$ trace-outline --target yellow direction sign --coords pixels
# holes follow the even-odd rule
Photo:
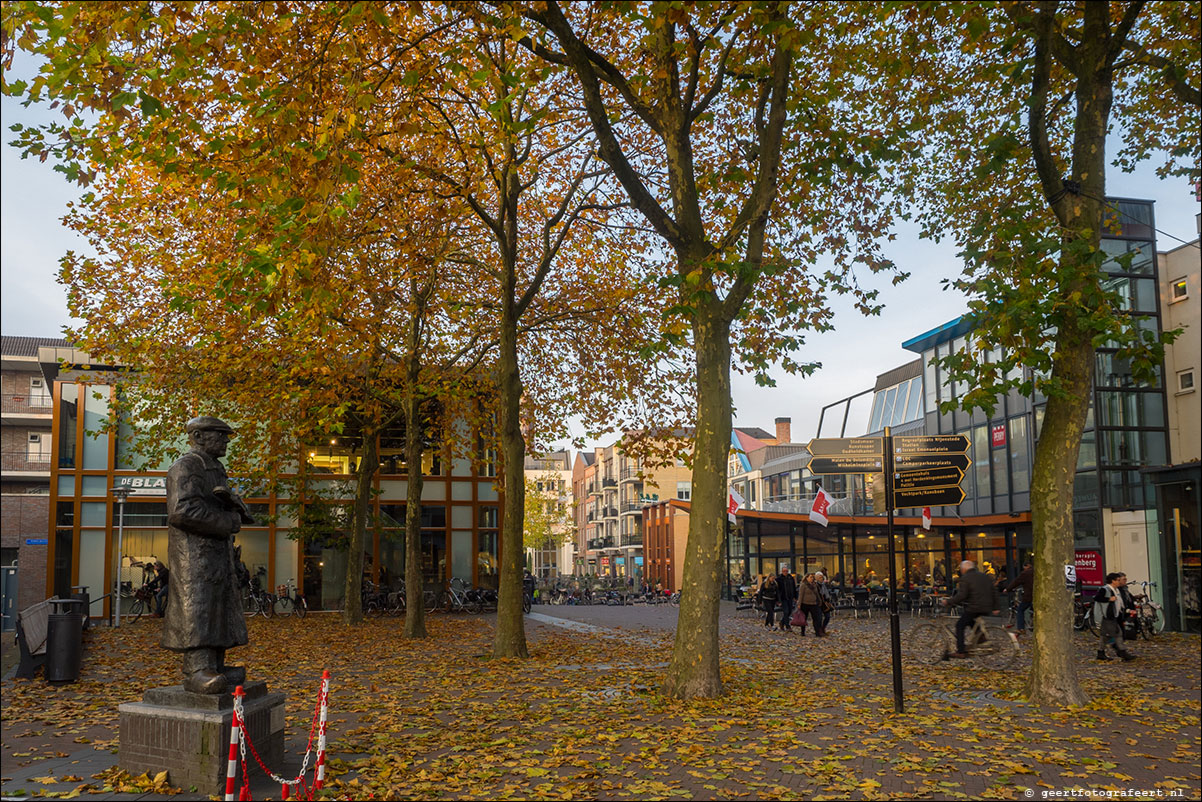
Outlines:
[[[883,438],[814,438],[809,443],[806,448],[813,457],[844,457],[874,455],[881,456],[884,452],[884,443]]]
[[[894,502],[897,508],[936,506],[954,506],[963,502],[965,494],[961,487],[955,485],[942,487],[905,489],[894,489]]]
[[[969,447],[968,437],[964,435],[952,434],[944,435],[899,436],[893,438],[893,451],[895,455],[926,454],[965,454]]]
[[[895,490],[904,490],[925,489],[952,486],[958,486],[964,477],[964,471],[955,466],[944,466],[939,468],[902,471],[895,473],[894,484]]]

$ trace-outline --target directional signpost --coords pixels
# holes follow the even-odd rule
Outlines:
[[[965,435],[935,435],[931,436],[901,436],[892,438],[894,507],[954,506],[962,503],[965,496],[960,484],[972,460],[966,455],[970,443]]]
[[[966,496],[960,485],[972,461],[967,454],[969,443],[967,436],[958,435],[892,436],[890,427],[885,427],[883,438],[827,438],[811,440],[807,447],[812,457],[808,467],[813,474],[879,474],[883,476],[883,493],[888,519],[888,534],[890,577],[889,607],[895,713],[904,712],[900,651],[900,627],[896,593],[897,587],[894,527],[895,508],[959,505]]]

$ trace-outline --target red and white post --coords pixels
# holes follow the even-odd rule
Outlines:
[[[228,759],[225,793],[224,799],[228,802],[233,802],[235,798],[235,789],[241,725],[237,707],[236,705],[232,714],[232,721]],[[242,686],[238,685],[234,692],[235,697],[240,697],[244,694]]]
[[[325,772],[326,752],[326,738],[328,711],[328,701],[330,674],[327,668],[322,675],[318,737],[318,751],[315,772],[314,792],[319,791],[323,786]]]

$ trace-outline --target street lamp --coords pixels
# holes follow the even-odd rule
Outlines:
[[[120,627],[120,600],[121,578],[120,573],[123,550],[123,521],[125,501],[132,491],[128,486],[118,485],[110,489],[110,493],[116,500],[118,507],[118,524],[117,557],[115,572],[115,588],[113,596],[114,627]]]

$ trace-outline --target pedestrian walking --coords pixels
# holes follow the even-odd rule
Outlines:
[[[797,599],[797,582],[787,566],[782,566],[780,573],[776,579],[781,612],[779,624],[779,629],[783,631],[792,631],[791,618]]]
[[[1122,573],[1113,572],[1106,575],[1106,583],[1098,592],[1095,598],[1095,620],[1100,622],[1101,642],[1095,658],[1100,661],[1110,660],[1106,653],[1106,645],[1112,645],[1117,655],[1125,662],[1136,658],[1125,647],[1121,624],[1125,609],[1123,595],[1119,589],[1125,577]]]
[[[772,629],[777,602],[778,604],[779,591],[775,577],[767,575],[761,585],[759,593],[759,599],[762,607],[765,611],[765,627]]]
[[[834,608],[831,590],[830,586],[824,573],[820,572],[814,574],[820,597],[821,627],[824,634],[829,634],[828,626]]]
[[[805,614],[808,623],[812,623],[814,627],[815,637],[825,637],[825,631],[821,606],[821,595],[814,574],[810,573],[805,575],[799,587],[798,594],[798,599],[801,609]],[[805,626],[802,625],[800,635],[805,636]]]

